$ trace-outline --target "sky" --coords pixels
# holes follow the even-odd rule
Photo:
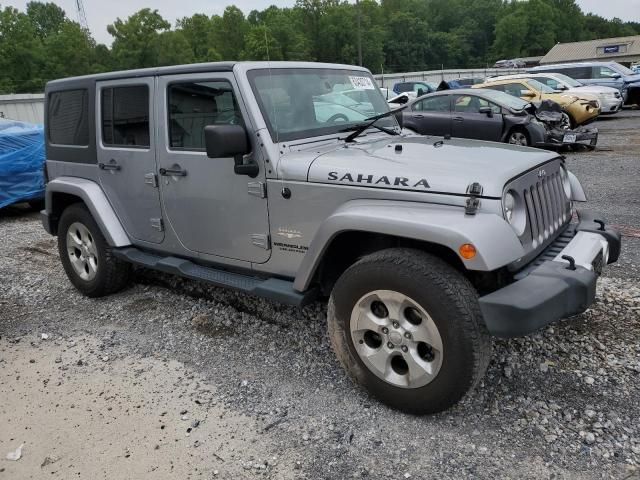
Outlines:
[[[111,45],[112,37],[106,32],[106,26],[111,23],[118,17],[124,19],[140,9],[149,7],[158,10],[162,16],[174,25],[177,19],[197,13],[204,13],[208,15],[221,14],[228,5],[235,5],[247,14],[254,9],[262,10],[270,5],[289,6],[294,4],[296,0],[237,0],[233,1],[221,0],[191,0],[184,2],[173,0],[113,0],[109,1],[99,0],[84,0],[84,6],[88,22],[89,28],[97,42]],[[640,0],[577,0],[583,11],[597,14],[606,18],[618,17],[625,21],[640,21]],[[67,13],[68,17],[77,20],[75,0],[52,0],[63,8]],[[28,0],[0,0],[0,6],[13,6],[24,11]]]

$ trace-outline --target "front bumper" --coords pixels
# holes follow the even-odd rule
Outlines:
[[[536,144],[537,147],[548,148],[579,145],[584,145],[594,147],[597,145],[599,130],[595,128],[580,127],[573,130],[563,130],[559,129],[547,130],[544,141]],[[575,135],[575,139],[571,137]]]
[[[516,281],[498,290],[480,298],[480,305],[487,328],[491,334],[500,337],[514,337],[528,334],[560,319],[583,312],[594,302],[597,279],[604,265],[617,261],[621,246],[621,237],[619,233],[601,223],[600,217],[592,212],[583,211],[579,213],[580,223],[572,226],[534,262],[527,268],[515,276]]]
[[[613,98],[601,101],[601,114],[603,115],[612,114],[616,113],[621,110],[622,106],[624,102],[623,98]]]

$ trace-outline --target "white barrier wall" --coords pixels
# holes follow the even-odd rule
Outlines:
[[[395,83],[409,81],[424,81],[438,83],[444,80],[453,80],[461,78],[477,77],[482,78],[489,76],[500,75],[505,75],[524,72],[524,69],[509,69],[485,68],[483,69],[461,69],[439,70],[386,74],[378,74],[374,76],[380,87],[392,88]]]
[[[0,118],[4,118],[38,124],[44,123],[44,94],[12,94],[10,95],[0,95]]]

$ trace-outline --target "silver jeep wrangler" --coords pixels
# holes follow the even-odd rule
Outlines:
[[[404,134],[367,69],[331,64],[273,62],[269,63],[211,63],[110,73],[52,81],[46,87],[47,194],[43,222],[47,232],[58,236],[60,258],[71,283],[87,297],[104,296],[125,287],[132,263],[299,306],[328,296],[328,331],[337,356],[354,380],[388,405],[413,413],[434,413],[454,405],[480,380],[491,356],[491,336],[507,337],[527,334],[561,318],[582,312],[594,301],[596,280],[604,265],[618,260],[621,235],[607,226],[598,214],[573,210],[573,203],[587,200],[578,180],[565,168],[563,159],[552,152],[485,142]]]

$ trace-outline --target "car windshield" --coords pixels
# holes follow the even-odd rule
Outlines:
[[[583,86],[584,85],[580,82],[566,75],[559,73],[554,73],[554,77],[560,80],[568,86],[572,88]]]
[[[368,118],[389,111],[389,107],[370,74],[359,70],[301,68],[299,69],[265,69],[253,70],[248,73],[250,83],[273,140],[279,142],[339,133],[349,126],[363,123]],[[393,115],[379,120],[375,125],[389,129],[399,129],[397,121]]]
[[[523,110],[530,102],[525,101],[518,97],[513,96],[504,92],[488,89],[482,91],[482,96],[487,99],[507,108],[514,110]]]
[[[527,81],[530,86],[531,87],[538,91],[542,93],[553,93],[556,91],[555,90],[540,82],[534,79],[528,79]]]

